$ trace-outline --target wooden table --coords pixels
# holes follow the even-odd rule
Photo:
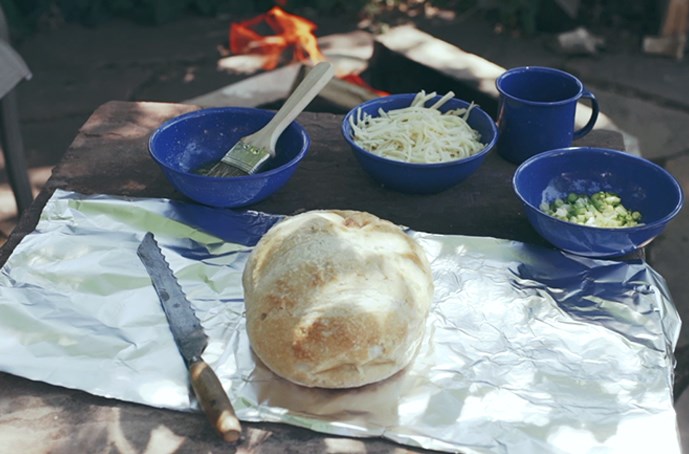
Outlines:
[[[429,196],[404,195],[378,186],[361,170],[340,134],[341,115],[305,112],[298,119],[312,137],[311,149],[292,179],[280,192],[250,208],[274,214],[293,214],[311,209],[328,208],[364,210],[416,230],[436,233],[487,236],[544,244],[528,223],[512,190],[511,179],[516,166],[504,161],[493,151],[478,171],[459,186],[440,194]],[[86,393],[36,382],[0,372],[0,452],[144,452],[148,448],[153,452],[227,452],[228,446],[218,439],[202,414],[177,412],[96,397]],[[57,188],[88,194],[102,194],[148,197],[182,198],[168,183],[147,153],[147,141],[152,131],[166,119],[197,108],[189,105],[151,103],[110,102],[98,108],[81,129],[52,176],[0,251],[0,263],[4,264],[18,242],[34,229],[45,203]],[[324,435],[290,426],[273,424],[245,424],[242,451],[319,453],[327,450],[370,453],[417,452],[380,439],[362,441]],[[622,136],[617,132],[595,131],[576,144],[623,149]]]

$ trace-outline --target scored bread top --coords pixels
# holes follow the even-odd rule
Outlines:
[[[248,259],[243,277],[248,335],[253,350],[268,368],[286,379],[305,386],[332,388],[355,387],[387,378],[406,366],[412,358],[422,338],[433,293],[433,283],[429,264],[421,247],[397,226],[368,213],[353,211],[312,211],[285,219],[274,226],[259,242]]]

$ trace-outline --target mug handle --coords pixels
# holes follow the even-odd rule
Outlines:
[[[591,105],[592,113],[590,118],[586,125],[573,133],[573,139],[575,140],[580,138],[587,134],[591,131],[595,124],[597,120],[599,113],[599,107],[598,102],[594,94],[584,88],[581,98],[586,98],[591,101]]]

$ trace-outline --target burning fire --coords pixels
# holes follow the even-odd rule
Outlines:
[[[265,13],[248,20],[231,24],[229,36],[231,52],[235,54],[249,54],[260,55],[264,57],[263,69],[270,70],[275,69],[281,62],[285,53],[292,50],[292,61],[313,64],[326,60],[325,56],[320,51],[314,31],[318,27],[312,22],[299,16],[290,14],[276,6]],[[389,93],[372,88],[357,74],[352,73],[338,77],[345,81],[364,88],[380,96],[384,96]],[[265,29],[267,25],[274,34],[264,35],[258,32],[261,28]]]
[[[318,46],[316,38],[313,32],[317,27],[314,23],[302,17],[290,14],[276,6],[267,12],[249,20],[232,24],[230,28],[230,50],[235,54],[258,54],[266,57],[266,61],[263,67],[268,70],[276,68],[280,63],[283,53],[291,49],[293,53],[292,61],[317,63],[326,60]],[[256,30],[266,24],[275,34],[263,36]]]
[[[379,90],[371,86],[358,74],[350,73],[339,78],[350,83],[358,86],[363,87],[379,96],[386,96],[391,93],[381,90]]]

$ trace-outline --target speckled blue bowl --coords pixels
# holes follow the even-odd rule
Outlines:
[[[408,107],[416,95],[415,93],[390,95],[364,102],[347,113],[342,123],[342,133],[362,168],[377,181],[387,187],[404,193],[423,194],[437,193],[455,186],[475,172],[495,145],[498,137],[497,127],[494,120],[484,111],[477,106],[471,110],[467,123],[481,134],[481,141],[486,145],[481,151],[467,158],[442,163],[424,164],[403,162],[378,156],[362,148],[354,142],[350,119],[356,117],[358,109],[367,114],[378,116],[379,109],[386,111]],[[441,107],[441,111],[468,107],[470,103],[454,97]],[[442,96],[438,96],[426,104],[430,105]]]
[[[513,178],[514,191],[523,204],[527,218],[536,231],[551,244],[567,252],[578,255],[599,258],[612,258],[627,255],[648,244],[662,232],[666,226],[681,210],[684,200],[681,187],[675,178],[661,167],[643,158],[619,151],[601,148],[583,147],[571,147],[544,152],[528,159],[517,168]],[[556,198],[561,198],[572,192],[591,194],[599,191],[609,191],[621,196],[625,208],[641,212],[643,225],[624,228],[604,228],[585,226],[560,220],[546,214],[538,207],[544,202],[550,203]]]
[[[281,188],[291,177],[310,146],[310,138],[302,126],[295,122],[289,125],[277,141],[275,158],[271,159],[264,170],[257,174],[226,178],[212,177],[197,174],[193,171],[210,162],[217,162],[239,139],[260,129],[272,118],[274,112],[260,109],[236,107],[204,109],[181,115],[165,122],[149,138],[149,152],[172,185],[180,192],[196,202],[215,207],[231,208],[247,206],[263,200]]]

